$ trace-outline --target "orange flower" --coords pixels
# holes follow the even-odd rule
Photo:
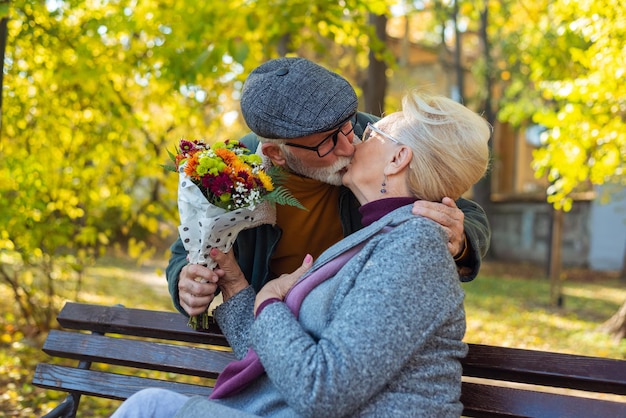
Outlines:
[[[232,173],[237,173],[241,171],[244,171],[251,174],[251,169],[249,165],[241,161],[235,153],[227,149],[223,148],[219,148],[214,150],[215,154],[222,159],[227,166],[232,169]]]
[[[184,170],[186,175],[193,179],[195,179],[199,177],[196,173],[196,169],[198,165],[198,155],[197,153],[190,156],[187,161],[187,165],[186,165]]]

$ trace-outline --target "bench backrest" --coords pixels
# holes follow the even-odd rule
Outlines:
[[[67,303],[57,318],[65,329],[92,333],[51,330],[42,350],[52,356],[80,360],[79,367],[71,367],[43,363],[38,365],[33,382],[37,386],[69,392],[122,400],[144,387],[160,387],[175,390],[188,395],[210,395],[213,380],[234,357],[218,326],[213,324],[208,331],[195,331],[186,326],[186,318],[175,312],[162,312],[74,303]],[[598,394],[626,395],[626,361],[482,345],[470,344],[468,356],[463,360],[464,378],[462,393],[464,416],[531,416],[552,417],[589,416],[608,417],[626,416],[626,397],[618,402],[598,398]],[[121,368],[146,369],[178,374],[165,379],[131,376],[128,370],[99,371],[90,369],[92,363],[105,363]],[[588,392],[593,399],[571,395],[571,389]],[[518,383],[534,385],[528,386],[510,386]]]
[[[626,361],[549,352],[471,344],[467,357],[462,361],[464,378],[462,400],[468,416],[591,417],[626,417],[626,397],[618,398],[620,403],[600,399],[608,394],[617,395],[626,395]],[[512,381],[522,385],[511,385]]]

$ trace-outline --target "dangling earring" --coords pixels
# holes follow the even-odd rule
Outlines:
[[[387,176],[385,174],[384,178],[383,183],[382,181],[380,193],[383,194],[385,194],[387,192],[386,187]]]

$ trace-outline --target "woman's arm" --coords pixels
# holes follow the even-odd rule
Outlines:
[[[238,359],[244,358],[250,346],[249,334],[254,319],[253,312],[254,301],[256,295],[252,287],[249,286],[221,304],[215,309],[214,316],[217,322],[232,348],[235,355]]]
[[[208,255],[217,263],[218,267],[214,270],[219,278],[218,283],[224,302],[215,309],[214,316],[238,359],[244,357],[250,345],[249,338],[249,330],[254,320],[253,311],[254,302],[256,295],[253,289],[249,285],[232,252],[224,253],[213,247]]]

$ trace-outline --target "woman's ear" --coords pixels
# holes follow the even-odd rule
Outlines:
[[[261,146],[262,153],[270,159],[274,165],[280,166],[284,166],[286,163],[286,161],[282,150],[278,144],[270,142],[264,142]]]
[[[398,147],[391,160],[386,166],[384,171],[385,175],[391,175],[396,174],[402,171],[409,166],[412,160],[413,152],[411,148],[405,145]]]

